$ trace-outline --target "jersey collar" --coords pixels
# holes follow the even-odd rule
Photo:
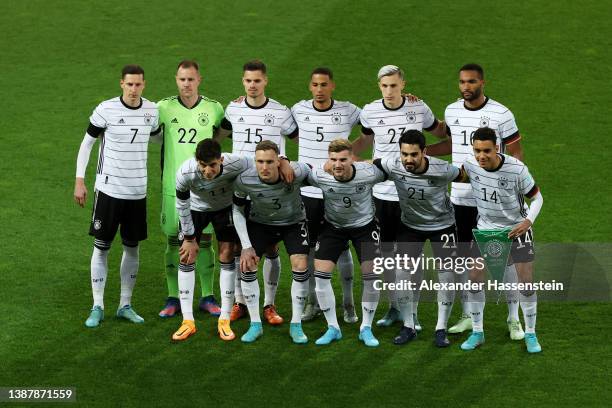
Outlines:
[[[488,103],[489,99],[488,97],[485,97],[485,100],[483,104],[475,108],[471,108],[465,105],[465,99],[463,105],[466,110],[473,111],[477,111],[481,109]]]
[[[312,106],[315,111],[320,112],[326,112],[332,109],[334,105],[334,101],[332,97],[331,101],[331,105],[328,108],[324,109],[320,109],[316,108],[314,104],[314,99],[312,102]]]
[[[485,169],[484,170],[488,172],[495,172],[501,169],[505,162],[505,157],[503,154],[497,153],[497,154],[500,158],[501,159],[499,164],[496,168],[491,170]]]
[[[268,103],[269,102],[269,98],[267,96],[265,102],[261,105],[256,107],[251,105],[247,102],[246,98],[245,96],[244,102],[246,105],[248,107],[252,109],[261,109],[265,107]]]
[[[202,96],[199,96],[197,101],[196,102],[193,107],[190,108],[185,105],[182,101],[180,95],[179,96],[178,94],[177,99],[181,106],[185,107],[186,109],[191,110],[197,107],[202,100],[203,99]]]
[[[391,108],[386,105],[384,101],[384,99],[382,99],[382,104],[385,109],[391,111],[396,111],[402,108],[404,105],[406,101],[406,98],[404,97],[402,97],[402,103],[396,108]]]
[[[123,100],[122,96],[120,96],[120,101],[123,105],[125,107],[128,109],[132,110],[136,110],[141,108],[143,103],[142,97],[141,99],[140,97],[140,102],[138,106],[136,107],[132,107],[126,104]]]

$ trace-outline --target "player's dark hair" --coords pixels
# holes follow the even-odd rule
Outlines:
[[[402,133],[399,140],[400,149],[402,144],[414,144],[418,145],[421,151],[423,151],[426,145],[425,137],[422,132],[415,129],[411,129]]]
[[[195,155],[196,159],[205,163],[207,163],[213,160],[221,158],[221,145],[216,140],[212,139],[204,139],[197,144]]]
[[[256,59],[257,60],[253,60],[246,62],[243,66],[243,72],[246,71],[260,71],[264,74],[268,73],[267,72],[267,69],[265,64],[260,60]]]
[[[198,63],[194,60],[182,60],[179,64],[178,63],[177,70],[181,68],[185,69],[194,68],[195,68],[195,70],[199,72],[199,67]]]
[[[120,78],[124,79],[126,75],[131,74],[138,75],[142,75],[142,76],[144,80],[144,71],[142,67],[138,65],[134,64],[127,64],[129,65],[125,65],[122,69],[122,77]]]
[[[472,141],[491,141],[495,146],[497,143],[497,137],[494,130],[490,128],[486,127],[482,127],[484,128],[480,128],[475,131],[472,137]]]
[[[318,74],[327,75],[331,81],[332,79],[333,81],[333,74],[332,70],[326,67],[318,67],[314,69],[311,74],[311,79],[313,75]]]
[[[256,147],[255,151],[258,151],[273,150],[277,155],[281,153],[276,143],[273,142],[269,140],[263,140],[256,145]]]
[[[479,73],[480,79],[484,79],[484,71],[482,67],[478,64],[472,63],[468,63],[470,64],[466,64],[460,68],[459,72],[464,71],[475,71]]]
[[[348,151],[352,154],[352,146],[351,142],[347,139],[336,139],[331,142],[328,147],[328,153],[338,153],[344,151]]]

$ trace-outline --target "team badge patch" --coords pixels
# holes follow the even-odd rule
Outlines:
[[[274,125],[274,119],[275,119],[274,115],[270,114],[266,114],[268,115],[265,115],[264,120],[265,125],[271,126]]]
[[[207,126],[209,123],[209,118],[207,113],[203,112],[199,114],[198,119],[198,123],[202,126]]]
[[[492,240],[486,243],[486,245],[485,250],[488,255],[492,257],[497,258],[501,256],[503,251],[503,245],[500,241],[496,240]]]
[[[416,123],[416,113],[412,111],[408,112],[406,114],[407,123]]]
[[[364,192],[366,190],[366,186],[364,185],[359,185],[358,187],[357,185],[356,192],[359,193]]]
[[[98,219],[97,218],[94,222],[94,230],[100,230],[102,225],[101,221]]]
[[[341,114],[339,113],[333,113],[331,116],[331,121],[334,125],[338,125],[341,124]]]
[[[491,118],[485,117],[481,117],[479,123],[480,127],[489,127],[490,119]]]
[[[502,176],[498,180],[498,186],[501,188],[507,188],[508,186],[508,180],[507,178]]]
[[[146,125],[151,125],[152,121],[152,115],[148,113],[145,113],[144,116],[144,121]]]

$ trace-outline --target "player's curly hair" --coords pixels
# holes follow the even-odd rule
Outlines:
[[[213,139],[204,139],[198,143],[195,154],[195,158],[199,161],[206,163],[210,162],[221,157],[221,148],[220,143]]]

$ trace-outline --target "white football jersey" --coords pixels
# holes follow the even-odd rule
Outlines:
[[[498,138],[497,143],[501,148],[503,154],[503,146],[521,138],[512,112],[503,105],[487,97],[484,104],[480,108],[472,109],[465,107],[464,100],[461,99],[449,105],[445,111],[445,119],[447,130],[452,141],[452,164],[460,168],[468,157],[474,156],[471,137],[478,128],[487,127],[494,130]],[[469,185],[462,183],[453,183],[451,190],[451,200],[455,205],[477,206],[473,197]]]
[[[233,142],[232,153],[250,157],[254,157],[256,145],[263,140],[270,140],[277,144],[280,150],[280,155],[285,155],[285,141],[284,137],[293,133],[297,127],[289,109],[284,105],[268,97],[265,103],[259,107],[249,106],[245,98],[242,102],[230,102],[225,112],[225,118],[231,123],[232,129],[232,138]]]
[[[139,107],[133,108],[125,104],[119,96],[112,99],[104,101],[97,106],[90,117],[90,127],[87,133],[94,137],[101,136],[96,176],[95,189],[115,198],[132,200],[141,199],[146,196],[147,178],[147,153],[150,134],[159,132],[158,122],[159,118],[157,105],[143,98]]]
[[[494,170],[482,169],[473,156],[469,157],[465,162],[463,166],[470,179],[470,183],[463,183],[468,185],[475,200],[478,211],[478,229],[499,229],[507,227],[513,227],[525,219],[528,212],[528,208],[523,196],[533,197],[539,190],[526,165],[517,159],[509,155],[499,154],[501,158],[500,166]]]
[[[437,121],[432,111],[423,101],[410,102],[405,98],[399,107],[392,109],[386,106],[383,99],[377,100],[365,106],[360,115],[360,121],[363,127],[370,129],[374,132],[374,142],[373,159],[381,158],[398,158],[400,150],[398,142],[401,135],[406,130],[415,129],[420,131],[433,129],[437,125]],[[399,201],[394,181],[388,180],[373,187],[373,193],[376,198],[388,201]]]
[[[349,102],[331,100],[332,104],[328,109],[320,110],[314,107],[312,99],[307,101],[303,100],[295,104],[290,110],[299,129],[299,156],[298,160],[316,167],[326,162],[328,158],[328,147],[330,142],[337,139],[348,139],[352,129],[359,121],[360,108]],[[301,189],[302,194],[309,197],[324,199],[320,188],[312,186],[306,186]]]

